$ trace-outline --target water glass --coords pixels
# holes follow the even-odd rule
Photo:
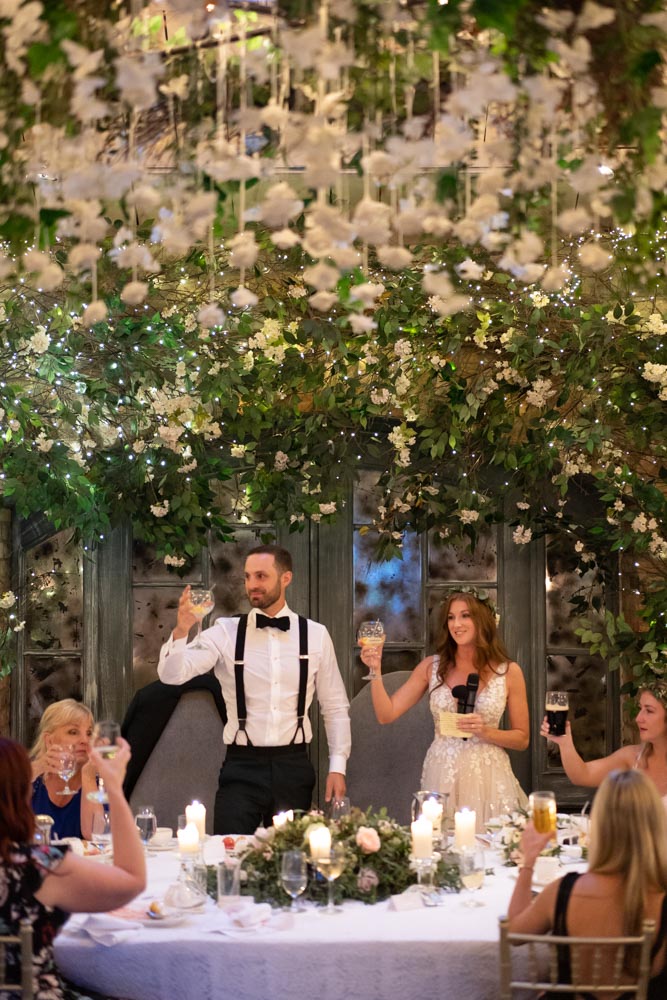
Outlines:
[[[467,892],[473,894],[483,886],[485,869],[484,854],[481,849],[475,847],[459,850],[459,870],[462,883]],[[484,906],[483,902],[471,896],[464,901],[464,905],[471,907]]]
[[[283,852],[281,859],[281,883],[284,890],[291,898],[290,911],[297,911],[296,898],[306,890],[308,880],[307,869],[307,859],[304,852],[296,850]]]
[[[218,906],[222,908],[226,908],[240,902],[240,860],[235,858],[226,858],[217,866],[217,894]]]
[[[152,805],[140,806],[135,817],[135,822],[140,834],[141,840],[146,847],[157,830],[157,821],[154,809]]]
[[[102,811],[93,815],[91,841],[98,850],[103,853],[109,850],[112,840],[110,821],[109,815],[106,811]]]

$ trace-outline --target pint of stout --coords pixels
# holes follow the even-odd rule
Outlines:
[[[557,736],[561,736],[565,735],[568,712],[568,695],[564,692],[548,692],[546,696],[546,714],[550,735]]]

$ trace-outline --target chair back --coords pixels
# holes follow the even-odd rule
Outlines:
[[[377,721],[372,704],[370,685],[366,685],[352,700],[350,708],[352,739],[352,750],[347,769],[347,793],[353,806],[364,809],[385,807],[392,818],[404,825],[410,823],[412,795],[421,788],[422,765],[427,750],[433,739],[434,729],[427,695],[391,725],[382,725]],[[396,671],[384,675],[385,688],[390,695],[411,676],[411,671]]]
[[[21,921],[19,935],[8,935],[0,936],[0,995],[6,991],[25,1000],[31,1000],[34,996],[33,969],[33,928],[29,921]],[[14,949],[20,951],[21,975],[20,985],[14,983],[9,984],[6,980],[8,970],[7,965],[7,949]]]
[[[213,833],[214,806],[220,768],[224,757],[223,723],[212,695],[204,689],[183,692],[133,788],[130,798],[130,806],[135,810],[143,804],[149,803],[155,807],[158,825],[176,828],[178,816],[185,812],[185,805],[196,799],[206,807],[206,821],[207,833]]]
[[[500,919],[500,965],[501,985],[500,1000],[511,1000],[516,991],[521,991],[521,997],[533,994],[540,995],[546,992],[550,997],[592,994],[595,998],[631,996],[639,1000],[646,1000],[651,968],[651,949],[655,928],[655,921],[644,921],[642,935],[635,937],[578,937],[524,934],[509,932],[507,919]],[[572,982],[566,983],[559,979],[559,948],[569,949]],[[518,976],[514,974],[513,963],[517,950],[516,945],[528,945],[528,973],[524,973],[525,961]],[[636,972],[629,982],[625,969],[626,961],[629,954],[637,961]]]

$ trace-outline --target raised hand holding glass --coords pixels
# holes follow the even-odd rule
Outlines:
[[[367,663],[369,673],[363,676],[362,680],[371,680],[379,676],[379,666],[383,647],[385,640],[385,632],[383,624],[380,620],[370,620],[360,623],[357,634],[357,640],[360,647],[369,652],[372,658],[372,663]]]
[[[59,795],[71,795],[76,792],[69,787],[69,780],[73,777],[76,772],[76,758],[72,747],[61,747],[57,749],[58,765],[58,776],[65,781],[65,787],[55,793]]]
[[[113,720],[103,720],[96,723],[93,733],[93,744],[98,753],[104,758],[113,759],[118,752],[118,739],[121,734],[121,726]],[[99,778],[97,791],[87,793],[87,798],[92,801],[107,803],[108,799],[104,786],[103,778]]]
[[[214,606],[215,602],[212,590],[204,588],[191,588],[189,598],[190,611],[197,619],[197,635],[201,634],[203,618],[210,613]]]

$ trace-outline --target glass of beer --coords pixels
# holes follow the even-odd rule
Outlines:
[[[565,692],[554,692],[546,693],[546,702],[545,707],[547,720],[549,727],[549,735],[554,736],[561,736],[565,735],[568,712],[568,694]]]
[[[529,797],[529,807],[534,827],[538,833],[550,833],[555,836],[557,827],[557,811],[555,795],[553,791],[538,791],[532,793]]]

